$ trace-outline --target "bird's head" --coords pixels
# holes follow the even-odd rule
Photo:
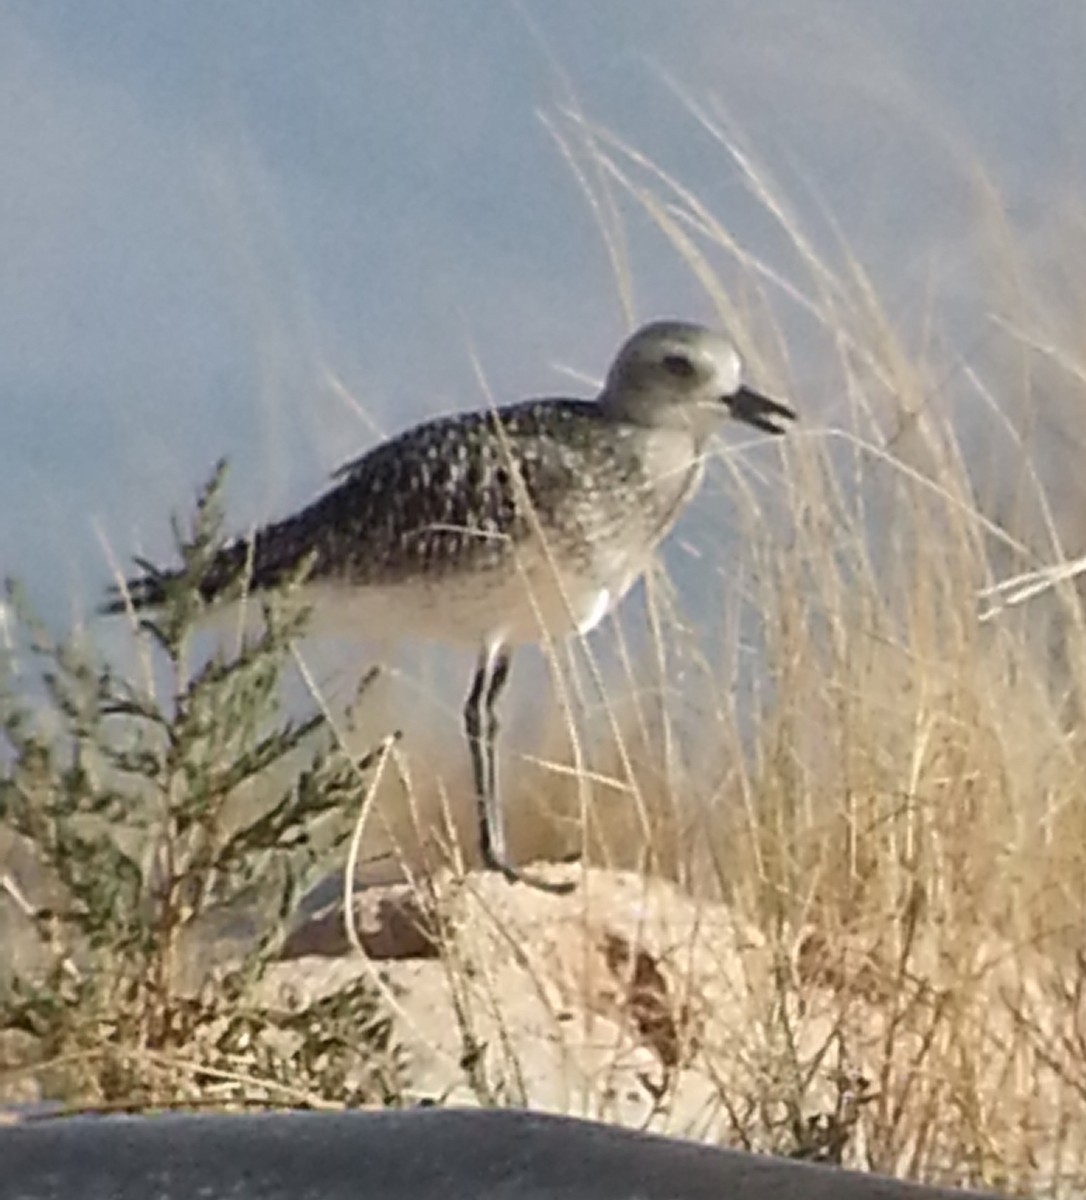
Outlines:
[[[624,419],[653,427],[687,429],[700,441],[714,430],[724,414],[773,435],[785,432],[785,422],[795,419],[796,413],[785,404],[754,391],[743,383],[741,358],[725,336],[696,324],[661,320],[641,327],[622,345],[610,369],[600,400]]]

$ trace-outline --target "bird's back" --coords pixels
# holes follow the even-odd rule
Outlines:
[[[573,601],[572,625],[582,625],[580,608],[594,609],[601,587],[620,597],[671,524],[696,482],[701,469],[690,439],[677,432],[650,429],[617,420],[598,402],[562,399],[529,401],[507,407],[437,418],[388,440],[338,470],[333,487],[297,514],[257,530],[254,545],[241,538],[224,548],[203,581],[204,596],[212,602],[242,570],[248,570],[250,591],[273,588],[308,562],[308,583],[327,592],[367,590],[400,602],[401,613],[387,615],[405,625],[415,624],[403,606],[419,598],[439,621],[442,609],[430,589],[439,587],[450,619],[459,594],[470,607],[485,604],[485,594],[529,588],[553,593],[556,572],[564,595],[544,597],[545,609]],[[161,601],[161,582],[143,577],[130,582],[131,597],[141,606]],[[531,624],[561,625],[559,614],[543,612]],[[510,636],[532,639],[522,614]],[[474,620],[462,635],[477,638]],[[379,615],[370,603],[369,624]]]

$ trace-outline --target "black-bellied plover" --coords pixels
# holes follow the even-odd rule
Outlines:
[[[663,320],[640,328],[620,348],[597,400],[542,399],[433,419],[388,440],[340,468],[330,489],[301,511],[224,546],[203,579],[202,592],[210,604],[244,571],[250,593],[274,587],[307,562],[306,586],[319,626],[354,629],[361,637],[411,636],[471,644],[480,653],[462,717],[473,768],[482,858],[487,868],[552,891],[568,889],[521,873],[508,859],[496,771],[497,701],[508,679],[513,646],[591,630],[630,588],[701,482],[708,439],[726,414],[770,434],[781,433],[792,409],[743,385],[739,355],[725,337],[694,324]],[[106,605],[111,613],[159,605],[171,574],[150,572],[131,579]]]

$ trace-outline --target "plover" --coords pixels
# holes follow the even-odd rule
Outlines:
[[[595,400],[547,398],[431,419],[380,444],[336,471],[333,485],[306,508],[226,544],[208,569],[200,589],[209,605],[245,570],[250,594],[274,587],[308,562],[305,584],[318,623],[367,638],[408,636],[472,645],[479,656],[462,715],[474,777],[481,856],[486,867],[547,890],[569,890],[521,871],[508,858],[496,768],[497,702],[507,681],[515,646],[590,631],[638,579],[702,480],[708,440],[727,415],[769,434],[780,434],[795,414],[789,406],[744,386],[740,357],[725,336],[694,324],[668,320],[645,325],[622,345]],[[105,611],[152,608],[162,602],[170,571],[139,574],[111,596]]]

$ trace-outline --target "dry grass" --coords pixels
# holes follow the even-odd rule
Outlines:
[[[977,188],[977,223],[992,230],[995,313],[979,315],[994,332],[976,362],[906,346],[859,263],[840,247],[832,267],[754,163],[703,112],[697,114],[783,233],[795,272],[788,279],[738,246],[705,204],[612,134],[573,114],[551,126],[608,227],[608,246],[623,247],[622,211],[646,213],[686,262],[740,345],[770,349],[753,367],[809,413],[804,427],[773,452],[729,453],[714,483],[735,535],[702,555],[719,564],[716,629],[692,628],[666,585],[651,591],[651,652],[608,683],[612,710],[594,729],[592,767],[615,782],[590,814],[589,854],[600,863],[651,867],[709,899],[724,901],[768,939],[782,967],[762,998],[764,1025],[750,1029],[750,1052],[804,1026],[828,1029],[827,1040],[871,1086],[854,1120],[865,1164],[930,1177],[954,1162],[974,1183],[1068,1194],[1086,1180],[1086,980],[1080,941],[1086,912],[1086,749],[1081,728],[1086,618],[1074,568],[1062,571],[1082,530],[1083,488],[1076,475],[1086,432],[1086,361],[1047,280],[1014,256],[996,200],[982,181]],[[811,396],[795,381],[768,314],[784,306],[817,330],[834,385]],[[1065,261],[1083,262],[1082,221],[1066,222]],[[555,775],[547,802],[558,811],[577,810],[567,782]],[[1022,572],[1038,587],[1002,588],[999,581]],[[794,1065],[828,1077],[829,1061]],[[633,272],[619,264],[620,291]]]

